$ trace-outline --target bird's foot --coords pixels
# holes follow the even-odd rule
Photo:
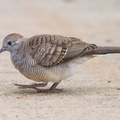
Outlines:
[[[25,89],[30,88],[37,90],[38,93],[45,93],[56,92],[60,92],[63,90],[61,89],[57,89],[56,86],[60,83],[55,83],[48,89],[40,89],[37,87],[44,87],[48,84],[47,83],[33,84],[27,85],[19,84],[15,84],[14,82],[14,85],[21,89]]]
[[[49,89],[44,89],[40,90],[42,89],[37,89],[37,92],[41,93],[45,93],[56,92],[61,92],[62,90],[63,89],[58,89],[56,88],[59,83],[58,81],[58,83],[54,83]]]
[[[48,84],[46,83],[34,84],[26,85],[20,84],[16,84],[14,83],[15,86],[18,86],[18,88],[23,89],[31,88],[33,89],[40,90],[36,87],[44,87]]]
[[[58,92],[62,92],[64,90],[62,89],[37,89],[37,92],[40,93],[53,93],[56,92],[54,93]]]

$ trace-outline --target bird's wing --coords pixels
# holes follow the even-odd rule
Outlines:
[[[34,36],[29,39],[28,38],[27,45],[28,49],[27,50],[29,56],[36,61],[36,63],[42,66],[47,67],[53,66],[58,64],[62,62],[64,62],[64,60],[73,58],[77,56],[78,55],[83,55],[90,52],[91,51],[93,51],[93,47],[88,47],[93,44],[89,44],[82,41],[79,39],[71,37],[65,37],[58,35],[36,35],[38,36]]]

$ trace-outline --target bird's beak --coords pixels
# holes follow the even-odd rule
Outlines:
[[[6,50],[7,49],[3,47],[3,48],[0,49],[0,53]]]

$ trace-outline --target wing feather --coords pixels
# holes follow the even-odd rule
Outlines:
[[[53,66],[58,64],[69,58],[69,59],[73,59],[75,57],[79,55],[83,55],[91,52],[91,51],[93,52],[97,48],[92,46],[96,46],[95,45],[84,42],[79,39],[72,37],[66,37],[58,35],[36,35],[38,36],[34,36],[29,39],[28,39],[27,43],[28,51],[29,54],[28,55],[32,57],[32,59],[36,60],[36,63],[42,66],[47,67]]]

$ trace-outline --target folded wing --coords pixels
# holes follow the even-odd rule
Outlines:
[[[27,45],[28,49],[27,49],[29,54],[28,55],[33,58],[32,59],[36,60],[37,64],[42,65],[40,66],[48,67],[56,65],[61,63],[69,59],[69,60],[74,58],[78,56],[83,56],[83,55],[92,53],[97,50],[98,50],[98,48],[97,46],[93,44],[89,44],[85,42],[84,42],[79,39],[72,37],[66,37],[58,35],[37,35],[32,37],[27,41]]]

